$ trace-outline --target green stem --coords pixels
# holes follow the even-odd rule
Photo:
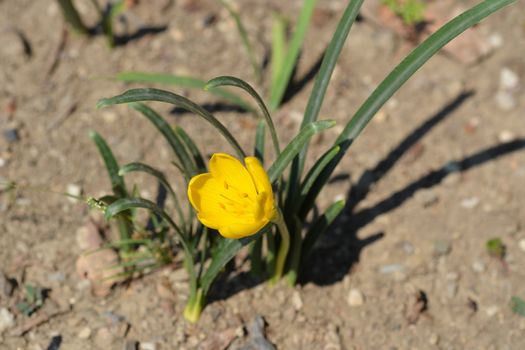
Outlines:
[[[78,12],[73,4],[71,0],[57,0],[66,21],[75,31],[81,34],[88,34],[88,29],[84,24]]]
[[[276,224],[281,235],[281,241],[277,257],[276,266],[274,274],[270,280],[270,285],[275,285],[279,280],[282,277],[286,260],[290,245],[290,235],[280,209],[277,209],[276,217],[272,221]]]
[[[199,319],[205,303],[205,296],[202,289],[198,288],[200,289],[192,290],[189,299],[185,307],[184,311],[184,315],[185,319],[192,323],[196,323]]]
[[[290,264],[289,269],[285,277],[289,285],[293,287],[296,284],[299,272],[302,250],[302,237],[301,233],[302,229],[300,221],[294,216],[293,235],[293,239],[291,247],[290,258]]]

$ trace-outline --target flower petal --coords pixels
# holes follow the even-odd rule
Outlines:
[[[211,174],[219,180],[226,181],[231,186],[235,186],[238,190],[246,193],[251,196],[255,197],[256,189],[251,177],[248,171],[239,160],[227,154],[221,153],[214,153],[209,164]],[[224,184],[220,185],[224,187]]]
[[[266,194],[273,199],[273,194],[272,187],[268,175],[264,169],[260,161],[255,157],[246,157],[245,160],[246,167],[254,182],[258,193],[264,192],[268,193]]]
[[[266,225],[269,221],[256,221],[258,222],[246,223],[233,223],[218,229],[220,234],[227,238],[233,239],[237,239],[252,235],[256,233]]]
[[[207,227],[216,228],[232,221],[238,221],[236,217],[226,211],[220,204],[225,201],[222,196],[224,188],[220,182],[209,173],[203,173],[192,178],[188,186],[188,195],[190,202],[199,214],[199,219],[202,217],[208,220],[209,225],[205,224]],[[212,221],[220,218],[220,222],[216,223],[212,223]]]

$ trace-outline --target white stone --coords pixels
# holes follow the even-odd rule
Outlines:
[[[487,307],[485,311],[487,315],[487,316],[492,317],[498,313],[499,309],[497,306],[493,305],[488,307]]]
[[[518,244],[519,244],[520,249],[525,252],[525,238],[521,239],[520,239]]]
[[[510,142],[516,139],[516,135],[512,132],[508,130],[502,130],[498,135],[498,139],[501,143],[505,143]]]
[[[502,36],[498,33],[493,33],[488,37],[488,41],[489,45],[493,48],[499,48],[503,45],[504,41]]]
[[[519,84],[519,76],[514,72],[510,69],[506,67],[503,67],[500,73],[500,84],[501,88],[506,89],[512,89],[516,88]]]
[[[294,291],[291,301],[293,306],[295,310],[300,310],[303,306],[303,302],[300,293],[296,291]]]
[[[151,342],[141,342],[140,345],[140,350],[156,350],[156,344]]]
[[[360,306],[364,304],[365,299],[363,294],[360,290],[356,289],[351,289],[348,294],[348,296],[347,301],[350,307]]]
[[[0,308],[0,334],[4,332],[6,330],[14,326],[15,322],[15,318],[14,318],[13,314],[11,314],[7,308]]]
[[[92,332],[92,330],[88,327],[84,327],[78,334],[78,338],[83,339],[87,339],[91,336]]]
[[[499,108],[504,111],[510,111],[515,108],[516,104],[516,102],[513,96],[510,92],[506,91],[498,91],[495,96],[495,98]]]
[[[470,197],[462,200],[461,203],[462,207],[466,208],[467,209],[472,209],[478,206],[480,201],[478,197]]]
[[[81,187],[75,184],[68,184],[67,186],[66,193],[71,196],[78,197],[80,197],[82,193],[82,191]],[[78,201],[78,199],[70,197],[69,196],[68,200],[73,203],[79,202]]]

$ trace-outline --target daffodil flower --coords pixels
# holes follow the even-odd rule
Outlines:
[[[237,239],[255,234],[267,224],[275,219],[277,215],[272,188],[267,174],[257,157],[246,157],[244,161],[245,165],[235,158],[227,154],[221,153],[215,153],[209,163],[210,172],[198,175],[192,178],[188,186],[188,196],[191,203],[197,212],[198,219],[207,227],[218,230],[221,235],[227,238]]]

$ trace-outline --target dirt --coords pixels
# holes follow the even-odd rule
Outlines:
[[[0,1],[0,129],[0,179],[14,181],[26,187],[15,199],[0,193],[0,271],[7,276],[0,284],[15,280],[47,288],[48,298],[30,317],[22,315],[13,304],[20,291],[0,290],[0,349],[135,349],[139,343],[141,349],[240,349],[253,340],[256,314],[265,318],[265,338],[279,349],[525,349],[525,318],[512,312],[510,301],[514,295],[525,299],[525,186],[525,2],[520,1],[476,26],[479,36],[492,43],[494,52],[476,64],[463,65],[442,54],[433,58],[389,102],[350,149],[318,203],[323,208],[337,198],[347,198],[347,209],[317,246],[299,287],[269,287],[241,274],[219,280],[199,323],[191,326],[180,316],[187,294],[187,279],[180,268],[167,267],[114,289],[108,297],[92,297],[89,286],[75,272],[75,262],[81,251],[75,240],[76,231],[85,225],[90,215],[87,206],[48,191],[63,192],[75,184],[84,194],[97,196],[111,190],[101,161],[87,131],[98,130],[107,140],[121,163],[140,160],[164,170],[172,178],[176,176],[169,163],[171,156],[163,140],[142,117],[122,106],[96,111],[96,100],[117,94],[132,86],[106,78],[127,70],[195,75],[205,79],[220,75],[235,75],[253,82],[253,76],[231,20],[215,1],[144,1],[126,14],[129,34],[146,26],[152,29],[147,35],[132,36],[111,51],[102,36],[87,38],[69,34],[54,70],[50,68],[62,36],[62,19],[54,1]],[[359,105],[398,61],[404,42],[383,27],[362,20],[354,26],[334,74],[321,117],[335,119],[339,125],[316,139],[310,151],[310,164],[324,152]],[[297,70],[297,82],[308,74],[323,52],[346,1],[321,0]],[[260,58],[267,54],[271,30],[271,12],[276,9],[295,19],[301,0],[283,2],[237,2]],[[171,114],[168,105],[154,104],[172,122],[182,125],[208,153],[231,150],[208,125],[189,114]],[[297,129],[312,83],[310,78],[274,116],[282,140],[289,140]],[[247,114],[225,111],[216,113],[245,147],[250,147],[256,122]],[[487,240],[499,236],[508,249],[503,261],[490,256],[484,247]],[[218,102],[205,93],[169,87],[201,103]],[[133,177],[145,196],[152,197],[156,188],[148,177]],[[88,2],[81,2],[83,14],[93,23],[94,14]]]

